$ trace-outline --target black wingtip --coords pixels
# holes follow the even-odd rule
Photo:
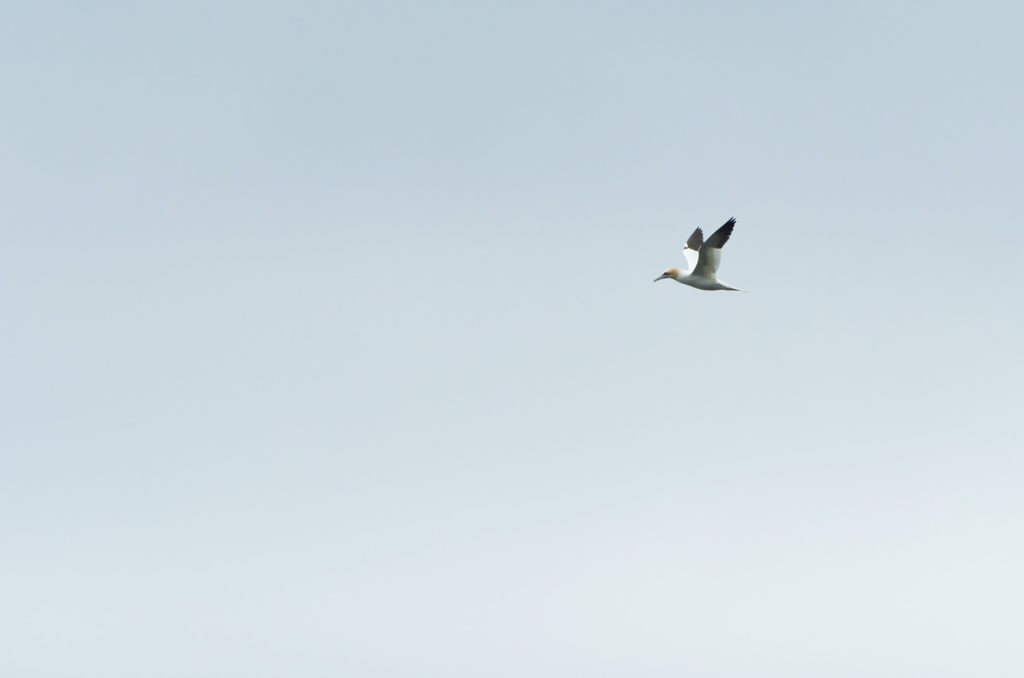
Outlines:
[[[715,248],[721,248],[729,239],[735,225],[735,218],[731,218],[715,231],[706,241],[706,245]]]
[[[704,242],[704,238],[702,229],[698,227],[691,235],[687,241],[686,247],[695,251],[700,249]]]

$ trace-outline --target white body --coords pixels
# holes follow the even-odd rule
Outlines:
[[[688,285],[695,288],[709,291],[722,290],[741,291],[736,288],[726,285],[720,281],[692,274],[680,274],[676,276],[672,276],[673,279],[682,284]]]

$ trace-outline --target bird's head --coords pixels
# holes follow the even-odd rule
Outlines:
[[[662,274],[657,278],[654,279],[654,282],[664,279],[669,278],[673,279],[677,279],[679,274],[679,270],[675,268],[669,268]]]

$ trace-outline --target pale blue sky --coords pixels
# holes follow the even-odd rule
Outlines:
[[[6,6],[0,26],[5,121],[0,156],[0,302],[4,311],[0,488],[1,674],[12,676],[451,676],[808,677],[1019,675],[1024,517],[1021,407],[1020,193],[1024,147],[1019,4],[1013,3],[580,3],[52,3]],[[733,215],[739,222],[722,258],[721,278],[751,293],[706,293],[652,278],[681,260],[681,245],[695,226],[713,229]]]

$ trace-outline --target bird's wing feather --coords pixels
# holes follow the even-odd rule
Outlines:
[[[687,241],[686,247],[695,251],[698,251],[703,244],[704,240],[702,229],[698,227],[691,235]]]
[[[699,251],[697,263],[693,270],[692,275],[714,280],[721,260],[721,249],[730,237],[735,224],[735,219],[730,219],[707,239]]]
[[[698,257],[698,253],[704,241],[702,229],[698,227],[691,235],[687,241],[683,253],[687,263],[688,270],[692,272],[696,268]]]

